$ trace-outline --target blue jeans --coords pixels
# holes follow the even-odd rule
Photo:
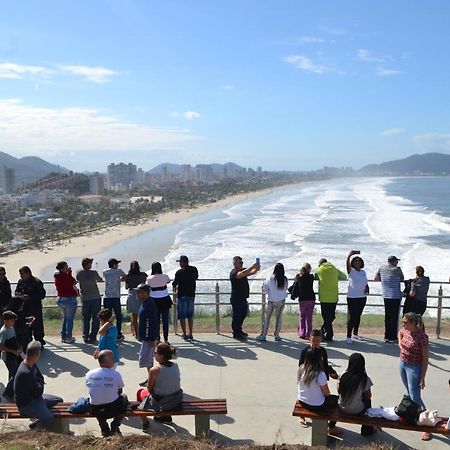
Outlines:
[[[242,327],[244,321],[248,314],[248,303],[247,299],[243,299],[231,298],[230,300],[232,307],[232,330],[234,335],[238,335],[243,332]]]
[[[178,320],[192,319],[194,314],[194,297],[184,296],[178,298],[177,306]]]
[[[104,298],[103,301],[103,307],[106,308],[113,310],[114,314],[116,318],[116,324],[118,336],[119,338],[122,334],[121,330],[122,322],[122,310],[120,300],[122,299],[118,298]]]
[[[61,335],[62,339],[72,338],[73,325],[74,319],[76,312],[77,306],[77,302],[76,297],[57,297],[57,305],[62,309],[63,313],[63,319],[61,329]]]
[[[413,401],[417,403],[425,410],[426,408],[421,398],[421,389],[419,384],[421,376],[421,365],[412,365],[400,360],[400,366],[399,364],[401,378],[404,385],[406,389],[408,395]]]
[[[33,400],[25,406],[19,407],[19,412],[23,415],[38,419],[38,422],[36,426],[37,429],[42,429],[49,428],[53,422],[54,418],[53,414],[50,410],[50,408],[63,401],[60,397],[48,394],[43,394],[40,398]]]
[[[99,299],[83,300],[82,303],[83,331],[83,338],[86,339],[96,340],[98,331],[100,326],[98,315],[101,308],[101,298],[97,298]],[[92,328],[91,325],[91,320],[92,322]]]

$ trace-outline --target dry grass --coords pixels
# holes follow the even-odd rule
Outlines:
[[[79,448],[85,450],[127,450],[131,449],[138,450],[151,448],[157,450],[283,450],[306,450],[310,449],[323,450],[327,447],[313,447],[302,445],[275,444],[270,446],[246,445],[229,446],[211,441],[203,441],[192,439],[182,439],[174,437],[166,438],[159,436],[136,436],[112,437],[104,439],[88,435],[70,436],[52,433],[32,431],[34,432],[13,432],[0,434],[0,450],[29,450],[33,449],[68,450]],[[391,445],[373,443],[358,449],[360,450],[392,450]],[[346,446],[339,446],[339,449],[345,450]],[[352,450],[359,450],[353,446]]]

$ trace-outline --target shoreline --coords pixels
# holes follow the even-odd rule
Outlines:
[[[50,248],[45,252],[38,249],[25,249],[0,258],[0,265],[5,267],[10,281],[15,280],[20,266],[29,265],[35,277],[42,278],[47,270],[61,260],[88,257],[104,252],[108,247],[135,237],[143,233],[163,227],[175,224],[180,221],[227,206],[232,203],[244,202],[287,187],[302,186],[307,182],[291,184],[228,196],[211,204],[204,204],[193,208],[167,212],[159,215],[145,223],[136,225],[130,224],[123,224],[106,228],[100,231],[90,232],[86,235],[75,237],[67,240],[62,244]]]

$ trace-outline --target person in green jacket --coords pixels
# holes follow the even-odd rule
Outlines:
[[[333,323],[335,316],[336,307],[338,300],[338,284],[339,280],[347,280],[347,276],[324,258],[319,260],[319,266],[315,273],[315,279],[319,281],[319,298],[321,309],[321,314],[323,319],[323,323],[321,329],[324,341],[332,342],[333,338]]]

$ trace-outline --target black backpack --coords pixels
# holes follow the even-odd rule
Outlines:
[[[402,418],[408,423],[412,424],[416,424],[420,414],[423,410],[421,406],[417,403],[412,400],[408,395],[404,395],[399,405],[394,408],[395,412],[398,416]]]

